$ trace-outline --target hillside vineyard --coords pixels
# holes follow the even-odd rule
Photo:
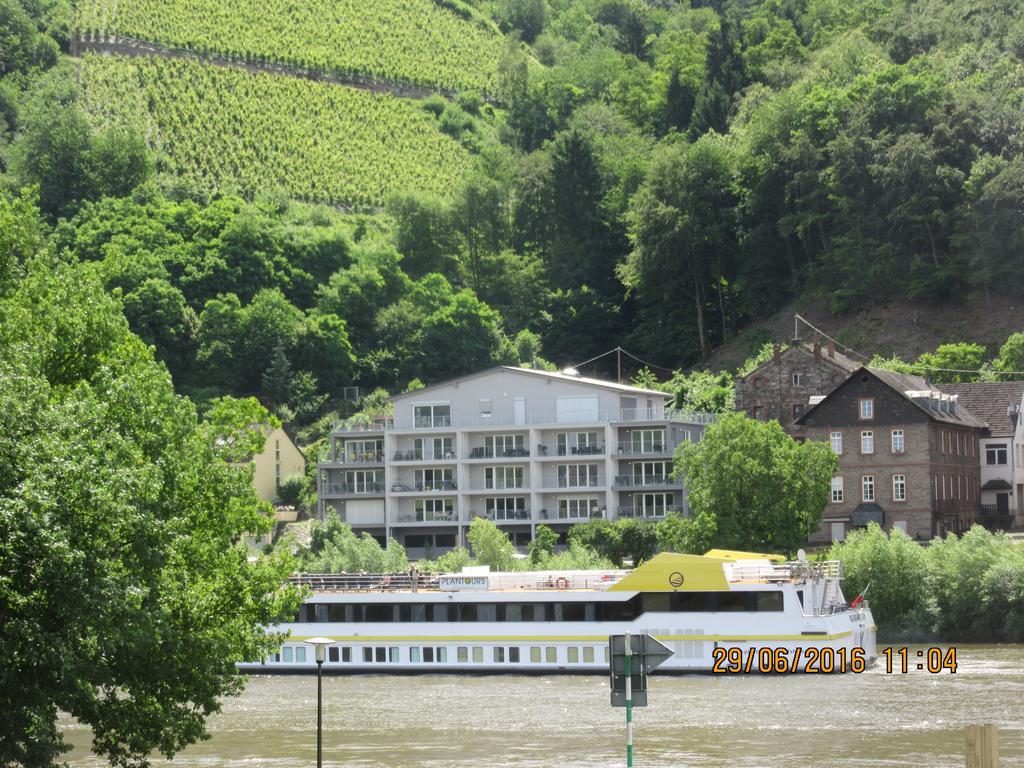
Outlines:
[[[209,190],[229,182],[248,195],[266,189],[283,189],[294,198],[362,206],[378,206],[393,192],[411,189],[440,193],[451,189],[469,163],[468,153],[456,142],[436,129],[429,115],[406,100],[357,89],[268,74],[253,74],[230,68],[212,67],[184,60],[88,56],[84,59],[81,74],[81,99],[87,113],[96,125],[129,125],[139,130],[173,173]]]
[[[483,22],[467,20],[429,0],[310,0],[300,3],[277,0],[88,0],[80,5],[78,24],[83,33],[126,36],[198,52],[274,62],[330,73],[367,75],[398,81],[432,85],[453,89],[470,88],[486,91],[493,89],[503,41],[497,31]]]

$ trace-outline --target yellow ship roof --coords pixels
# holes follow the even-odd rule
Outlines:
[[[608,591],[662,592],[683,591],[720,591],[729,589],[728,583],[723,565],[741,560],[764,559],[776,562],[784,562],[783,556],[714,549],[703,555],[660,553],[617,582]]]
[[[739,551],[717,549],[713,549],[704,554],[707,557],[723,558],[732,560],[765,559],[774,562],[785,562],[785,556],[774,554],[764,554]]]

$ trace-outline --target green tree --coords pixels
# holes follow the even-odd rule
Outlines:
[[[915,367],[920,375],[927,374],[934,382],[969,382],[978,380],[986,352],[985,347],[979,344],[967,343],[952,343],[940,345],[933,353],[925,353],[920,356]]]
[[[138,132],[131,128],[111,127],[92,136],[88,159],[90,170],[91,192],[96,196],[123,197],[149,179],[154,169],[154,164],[144,139]]]
[[[282,638],[265,628],[294,614],[301,596],[285,584],[291,563],[279,558],[249,562],[239,542],[243,533],[267,530],[268,519],[246,473],[222,461],[198,426],[193,405],[174,394],[170,378],[145,345],[131,334],[118,304],[87,269],[43,254],[31,260],[22,280],[0,307],[0,427],[7,438],[0,443],[0,608],[5,618],[0,632],[8,655],[0,674],[0,764],[48,767],[67,749],[55,720],[64,711],[92,729],[94,750],[117,766],[144,766],[155,751],[168,758],[206,736],[206,719],[220,709],[222,697],[239,693],[244,680],[236,673],[235,662],[256,661],[279,647]]]
[[[671,513],[656,524],[655,530],[659,551],[689,554],[703,554],[712,548],[717,534],[717,526],[714,517],[708,513],[697,514],[690,517],[684,517],[677,513]]]
[[[1000,349],[999,357],[995,360],[995,367],[999,370],[1005,371],[1020,372],[1024,371],[1024,333],[1018,332],[1009,335],[1006,341]]]
[[[800,443],[789,437],[776,421],[760,422],[739,414],[723,414],[707,429],[701,442],[683,446],[676,458],[676,471],[687,483],[690,506],[695,515],[709,514],[714,518],[717,530],[715,544],[729,549],[790,553],[800,547],[819,522],[828,498],[831,477],[838,465],[837,458],[827,444],[811,441]]]
[[[888,534],[873,522],[868,528],[851,532],[845,542],[834,544],[828,555],[828,559],[841,561],[843,565],[843,590],[850,600],[870,585],[868,597],[871,601],[872,613],[879,627],[879,632],[888,638],[922,639],[927,623],[925,612],[928,595],[926,587],[927,565],[925,550],[899,529],[894,529]]]
[[[529,546],[529,562],[531,566],[535,568],[539,566],[552,556],[554,551],[554,547],[558,541],[558,534],[547,525],[542,524],[537,527],[535,535]]]
[[[282,345],[277,345],[274,349],[268,366],[261,376],[261,391],[272,405],[279,405],[286,404],[291,400],[292,381],[293,375],[290,363]]]
[[[325,521],[314,524],[311,534],[311,542],[308,550],[300,552],[303,571],[313,573],[356,573],[363,571],[369,573],[403,573],[410,570],[405,548],[395,540],[389,540],[386,549],[366,531],[357,537],[349,525],[342,523],[335,512],[331,511]]]
[[[421,376],[429,382],[478,370],[497,363],[504,344],[500,318],[496,312],[475,297],[471,291],[463,290],[454,296],[448,304],[425,318],[413,342],[417,363],[416,367]]]
[[[137,288],[126,295],[123,301],[124,312],[132,330],[145,342],[154,346],[158,358],[166,364],[177,382],[184,374],[194,355],[195,338],[198,331],[198,319],[180,291],[165,280],[157,278],[148,278]]]
[[[482,565],[486,565],[495,571],[511,571],[515,569],[515,556],[516,550],[507,533],[499,528],[493,521],[477,517],[471,523],[466,537],[478,562]]]
[[[212,400],[204,416],[201,428],[213,451],[226,462],[246,462],[265,449],[268,430],[280,427],[280,421],[270,413],[253,397],[241,399],[227,396]]]

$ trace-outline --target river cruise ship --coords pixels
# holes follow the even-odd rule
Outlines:
[[[716,550],[702,556],[661,553],[632,571],[597,571],[469,573],[442,575],[305,575],[294,578],[312,589],[293,622],[276,627],[290,634],[281,649],[262,662],[239,665],[245,673],[315,672],[314,648],[304,641],[314,638],[330,638],[323,673],[447,672],[452,673],[607,673],[609,635],[628,633],[652,635],[675,652],[657,672],[706,672],[730,650],[730,659],[759,659],[748,671],[757,671],[766,653],[801,665],[825,652],[848,661],[854,652],[869,665],[876,659],[875,624],[866,600],[851,608],[840,590],[840,562],[784,562],[782,557]]]

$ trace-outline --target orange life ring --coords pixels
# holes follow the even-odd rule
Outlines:
[[[565,577],[558,577],[555,582],[557,590],[563,591],[567,590],[569,585],[568,579]]]

